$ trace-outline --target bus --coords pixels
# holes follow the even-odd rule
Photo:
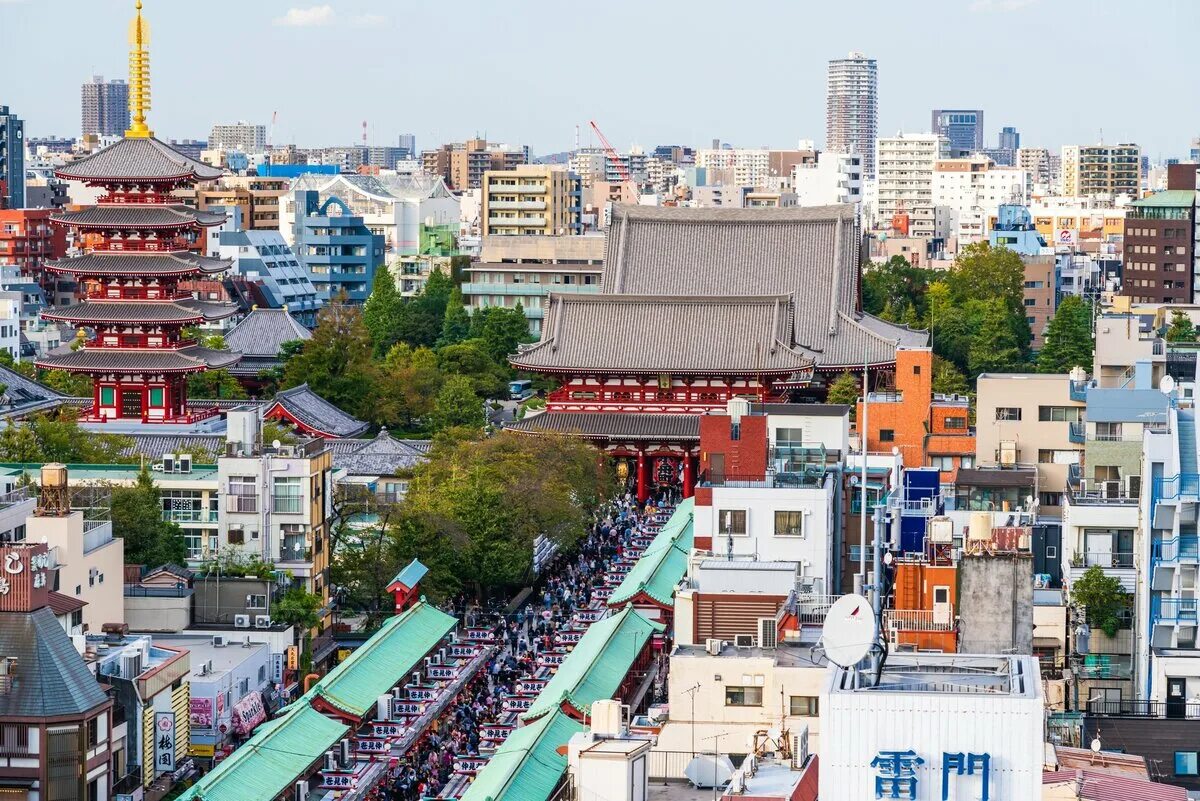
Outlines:
[[[508,387],[511,400],[521,401],[533,396],[534,392],[531,380],[515,380],[508,383]]]

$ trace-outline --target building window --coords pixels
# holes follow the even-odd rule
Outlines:
[[[790,696],[789,705],[789,713],[792,716],[809,717],[815,717],[819,715],[819,698],[814,696]]]
[[[235,545],[243,545],[245,541],[245,536],[243,528],[234,528],[232,527],[228,529],[227,538],[228,544]]]
[[[804,515],[802,511],[775,511],[774,515],[775,521],[775,536],[803,536],[803,517]]]
[[[967,418],[965,417],[954,416],[944,418],[944,425],[946,429],[960,430],[967,428]]]
[[[1079,407],[1047,406],[1039,406],[1039,421],[1044,422],[1079,422],[1081,418],[1083,409]]]
[[[1096,425],[1096,433],[1095,438],[1100,441],[1118,441],[1122,440],[1122,422],[1098,422]]]
[[[725,691],[725,706],[762,707],[762,688],[750,686],[726,686]]]
[[[941,471],[949,471],[954,469],[954,456],[929,456],[929,465],[937,468]]]
[[[111,406],[115,405],[115,388],[111,387],[102,387],[100,393],[100,401],[102,406]]]
[[[273,511],[277,513],[300,513],[302,509],[302,490],[299,477],[274,477],[273,482]]]
[[[1042,464],[1079,464],[1082,452],[1078,450],[1061,450],[1039,449],[1038,454],[1038,462]]]
[[[895,441],[895,434],[894,430],[888,429],[881,429],[879,433],[879,440],[882,442],[891,442]]]
[[[746,510],[720,510],[717,517],[719,524],[720,533],[725,535],[744,536],[747,534],[747,514]]]
[[[252,594],[247,596],[246,609],[267,609],[267,596],[264,594]]]
[[[99,718],[92,718],[86,722],[86,740],[88,749],[95,748],[99,741],[98,734],[98,728]]]
[[[921,365],[914,365],[913,368],[913,374],[916,375],[921,375]]]
[[[995,411],[995,419],[997,422],[1004,421],[1021,421],[1022,417],[1022,411],[1020,407],[997,407]]]
[[[164,390],[160,387],[150,388],[149,397],[149,402],[151,407],[162,407],[164,404]]]
[[[1175,775],[1180,776],[1194,776],[1198,775],[1198,753],[1194,751],[1175,751]]]
[[[0,752],[10,754],[24,754],[29,752],[29,730],[27,724],[6,723],[0,726]]]

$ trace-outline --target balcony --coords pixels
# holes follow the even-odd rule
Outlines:
[[[1129,679],[1132,675],[1132,657],[1128,655],[1108,654],[1086,654],[1084,658],[1083,664],[1076,668],[1076,674],[1079,678],[1096,680],[1121,679]]]
[[[496,183],[489,183],[488,188],[489,194],[493,193],[498,194],[510,193],[531,194],[545,194],[548,190],[546,184],[538,183],[506,184]]]
[[[1156,596],[1151,598],[1151,618],[1156,623],[1160,621],[1170,623],[1176,623],[1195,626],[1197,622],[1197,615],[1198,603],[1196,598],[1181,598]]]
[[[1133,593],[1136,587],[1137,575],[1133,552],[1092,552],[1090,553],[1076,553],[1068,570],[1068,580],[1073,583],[1079,579],[1093,566],[1099,566],[1106,575],[1117,579],[1125,592]]]
[[[547,205],[545,201],[488,201],[488,208],[492,210],[527,211],[545,211]],[[499,193],[503,190],[492,190]]]
[[[520,217],[488,217],[488,223],[489,227],[545,227],[547,219],[543,216],[522,216]]]
[[[1200,536],[1194,535],[1185,535],[1163,540],[1156,540],[1152,542],[1152,560],[1161,562],[1200,561]]]
[[[885,628],[891,631],[945,632],[954,630],[954,616],[952,607],[948,603],[943,609],[931,610],[888,609],[883,611]]]
[[[162,515],[163,521],[180,524],[185,523],[195,523],[216,524],[218,521],[218,512],[212,510],[190,509],[183,510],[163,510]]]
[[[111,520],[84,520],[83,552],[87,554],[112,542],[113,534]]]
[[[1087,398],[1087,390],[1089,385],[1089,381],[1073,381],[1069,381],[1069,396],[1071,400],[1079,402],[1086,402]]]
[[[1119,717],[1167,717],[1167,703],[1156,701],[1137,699],[1122,699],[1118,701],[1088,701],[1087,710],[1088,715]]]
[[[1071,422],[1069,426],[1068,438],[1070,442],[1080,444],[1086,443],[1086,424],[1082,422]]]

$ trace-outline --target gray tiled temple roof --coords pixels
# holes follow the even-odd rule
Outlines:
[[[114,253],[92,252],[85,255],[47,262],[46,266],[50,271],[77,274],[99,275],[187,275],[198,271],[202,273],[215,273],[230,269],[231,261],[204,257],[189,252],[153,253]]]
[[[167,205],[163,204],[119,205],[94,205],[81,210],[52,215],[52,221],[66,225],[86,227],[143,229],[158,228],[172,228],[195,225],[212,226],[221,224],[226,218],[224,214],[201,211],[182,204]]]
[[[124,455],[132,455],[143,456],[152,461],[159,461],[166,453],[181,454],[202,452],[211,455],[214,459],[224,453],[225,436],[205,434],[182,434],[134,433],[129,435],[134,441],[134,445],[124,451]],[[192,400],[191,404],[196,406],[205,405],[203,401]]]
[[[193,346],[172,351],[124,350],[88,347],[60,355],[44,356],[36,360],[37,365],[44,368],[83,372],[145,373],[150,372],[189,372],[227,367],[240,359],[239,353]]]
[[[32,717],[79,716],[105,704],[108,698],[48,606],[29,613],[15,612],[0,613],[0,654],[15,660],[11,685],[8,691],[0,694],[0,716],[7,718]]]
[[[674,441],[699,440],[699,416],[650,413],[626,413],[544,412],[506,425],[505,430],[526,433],[556,433],[593,438],[627,439],[631,440],[668,438]]]
[[[127,178],[172,179],[194,178],[200,180],[213,180],[223,175],[221,170],[190,158],[157,139],[150,138],[124,138],[88,157],[81,159],[56,170],[58,177],[77,180],[107,180]]]
[[[927,343],[927,333],[891,324],[858,311],[860,238],[855,208],[849,205],[760,209],[705,209],[617,205],[608,231],[602,289],[603,294],[690,296],[748,296],[768,293],[791,294],[794,304],[795,345],[813,354],[819,369],[894,363],[896,346],[920,346]]]
[[[222,319],[236,313],[238,309],[235,304],[211,302],[189,299],[175,301],[137,301],[91,300],[65,307],[49,307],[42,312],[42,318],[71,322],[77,324],[129,322],[151,324],[186,324],[208,320]]]
[[[289,341],[311,339],[312,333],[295,319],[287,310],[259,308],[253,310],[225,334],[225,340],[231,349],[236,350],[249,357],[277,357],[283,344]]]
[[[380,476],[395,475],[398,470],[411,468],[425,461],[429,443],[423,440],[413,441],[394,439],[382,428],[374,439],[344,439],[332,441],[334,467],[345,469],[348,475],[363,476]]]
[[[306,383],[277,393],[271,405],[276,405],[305,427],[329,437],[353,437],[369,429],[369,423],[361,421],[318,396]]]
[[[792,301],[786,296],[732,297],[550,293],[548,300],[542,340],[510,357],[512,365],[533,371],[588,368],[597,370],[655,373],[695,372],[710,373],[737,373],[758,372],[791,373],[811,368],[812,358],[792,347]],[[613,329],[618,320],[622,329]]]

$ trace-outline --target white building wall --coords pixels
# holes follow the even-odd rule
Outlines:
[[[797,206],[817,206],[844,203],[859,203],[863,198],[863,160],[861,155],[824,152],[818,154],[816,165],[795,165],[792,174],[792,184]]]

